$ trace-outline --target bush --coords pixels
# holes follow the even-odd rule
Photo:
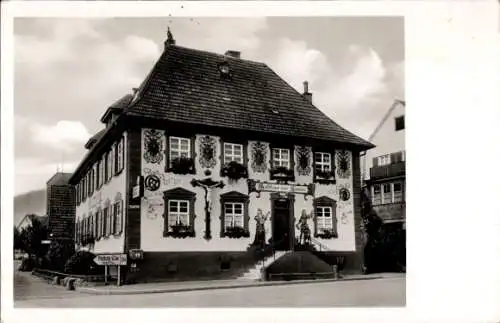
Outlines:
[[[73,241],[54,241],[50,246],[47,255],[49,269],[57,271],[63,271],[66,263],[69,258],[74,254],[74,246]]]
[[[19,268],[19,271],[32,271],[35,267],[35,260],[32,258],[24,258]]]
[[[72,256],[68,259],[64,267],[64,271],[68,274],[79,275],[99,275],[104,273],[104,266],[99,266],[93,261],[96,256],[92,253],[87,251],[78,251]]]

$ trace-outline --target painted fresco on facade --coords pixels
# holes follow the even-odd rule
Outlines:
[[[144,196],[141,200],[141,248],[146,251],[244,251],[255,240],[258,228],[264,228],[267,241],[272,237],[271,192],[249,193],[247,178],[231,179],[221,175],[222,164],[223,142],[220,137],[201,134],[195,135],[193,159],[195,174],[176,174],[172,172],[166,172],[170,158],[152,159],[146,157],[151,133],[161,134],[155,146],[168,147],[168,134],[163,131],[148,129],[142,129],[142,175],[144,179]],[[314,198],[326,197],[336,202],[335,219],[338,237],[331,239],[315,238],[325,246],[334,251],[355,251],[354,224],[354,207],[352,189],[352,154],[348,151],[340,151],[341,158],[335,158],[335,169],[341,169],[341,176],[337,176],[336,184],[325,184],[315,183],[314,197],[303,194],[295,194],[293,206],[295,237],[300,237],[300,230],[295,227],[302,213],[314,215]],[[181,238],[165,235],[167,208],[164,192],[193,194],[194,214],[194,237],[189,236]],[[231,238],[223,234],[221,197],[237,194],[248,197],[248,213],[247,234],[237,238]],[[269,143],[263,142],[249,141],[245,148],[248,158],[246,164],[249,179],[269,183],[277,183],[269,177],[271,149]],[[294,162],[294,181],[289,184],[306,185],[313,183],[313,156],[311,147],[295,146],[293,154]],[[203,187],[191,185],[192,179],[201,180],[211,178],[215,184],[220,180],[224,185],[221,189],[216,185],[205,194]],[[206,239],[206,218],[207,206],[210,213],[210,239]],[[314,228],[314,216],[307,220],[309,227]],[[177,207],[175,198],[171,198],[171,207]],[[178,208],[186,207],[179,203]],[[175,139],[178,145],[183,143]],[[189,222],[187,218],[181,220]]]

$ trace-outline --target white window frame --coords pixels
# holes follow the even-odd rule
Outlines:
[[[291,166],[291,156],[290,149],[284,148],[273,148],[272,151],[273,168],[284,167],[285,167],[290,170]],[[276,150],[278,153],[278,158],[276,158],[275,154]],[[285,151],[288,157],[284,159],[283,155],[285,155]]]
[[[168,225],[168,231],[172,231],[170,222],[171,217],[175,216],[176,218],[175,223],[178,223],[181,217],[181,216],[185,215],[187,220],[187,223],[181,223],[186,226],[190,226],[190,216],[189,211],[190,209],[189,200],[171,199],[169,200],[168,201],[168,217],[167,221]],[[186,212],[180,212],[180,207],[181,203],[186,203]],[[177,205],[177,211],[172,213],[171,209],[171,205],[173,204],[176,203]]]
[[[323,152],[315,152],[315,160],[314,158],[315,165],[315,169],[318,170],[323,171],[321,172],[331,171],[332,167],[331,168],[332,160],[331,153]],[[317,160],[317,156],[320,156],[320,161]],[[326,157],[328,157],[328,162],[325,161]],[[319,166],[319,170],[318,168],[317,166]]]
[[[224,164],[231,163],[229,162],[235,161],[241,164],[243,164],[244,148],[242,144],[239,144],[224,142]],[[239,146],[241,154],[236,154],[235,152],[235,148]]]
[[[180,137],[176,137],[173,136],[169,137],[169,160],[172,165],[172,161],[177,158],[181,157],[183,153],[187,153],[187,158],[191,158],[191,140],[190,138]],[[172,142],[174,141],[177,140],[178,142],[178,148],[174,149],[172,147]],[[183,141],[187,142],[187,150],[183,149],[182,148],[182,143]],[[178,156],[173,157],[172,153],[174,152],[178,153]]]
[[[245,207],[244,203],[238,202],[225,202],[224,205],[224,229],[227,229],[231,227],[234,227],[237,222],[237,219],[241,219],[240,223],[242,228],[244,227],[244,218],[245,212],[244,207]],[[239,205],[241,208],[241,214],[237,214],[235,211],[236,209],[235,205]],[[227,223],[227,218],[231,217],[231,223],[229,226]],[[230,205],[231,207],[231,212],[227,213],[228,209],[227,206]]]
[[[377,157],[378,162],[378,166],[382,166],[389,165],[391,162],[390,154],[385,154],[387,155],[382,155]]]
[[[330,206],[325,206],[319,205],[321,206],[316,206],[316,228],[319,233],[323,230],[332,230],[333,228],[333,208]],[[325,216],[326,212],[324,211],[329,210],[330,217]]]

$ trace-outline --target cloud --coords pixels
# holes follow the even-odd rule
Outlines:
[[[20,158],[16,159],[15,168],[15,195],[21,194],[32,190],[45,188],[47,180],[51,177],[58,171],[70,172],[74,171],[78,164],[78,161],[71,161],[60,163],[47,162],[40,158]]]
[[[83,145],[91,136],[82,122],[77,121],[61,120],[54,125],[48,126],[34,123],[31,128],[32,138],[33,142],[44,144],[64,150],[71,150],[76,145]]]

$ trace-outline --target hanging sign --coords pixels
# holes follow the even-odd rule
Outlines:
[[[144,194],[144,180],[142,176],[138,176],[136,181],[136,185],[132,188],[132,198],[135,199],[142,197]]]

